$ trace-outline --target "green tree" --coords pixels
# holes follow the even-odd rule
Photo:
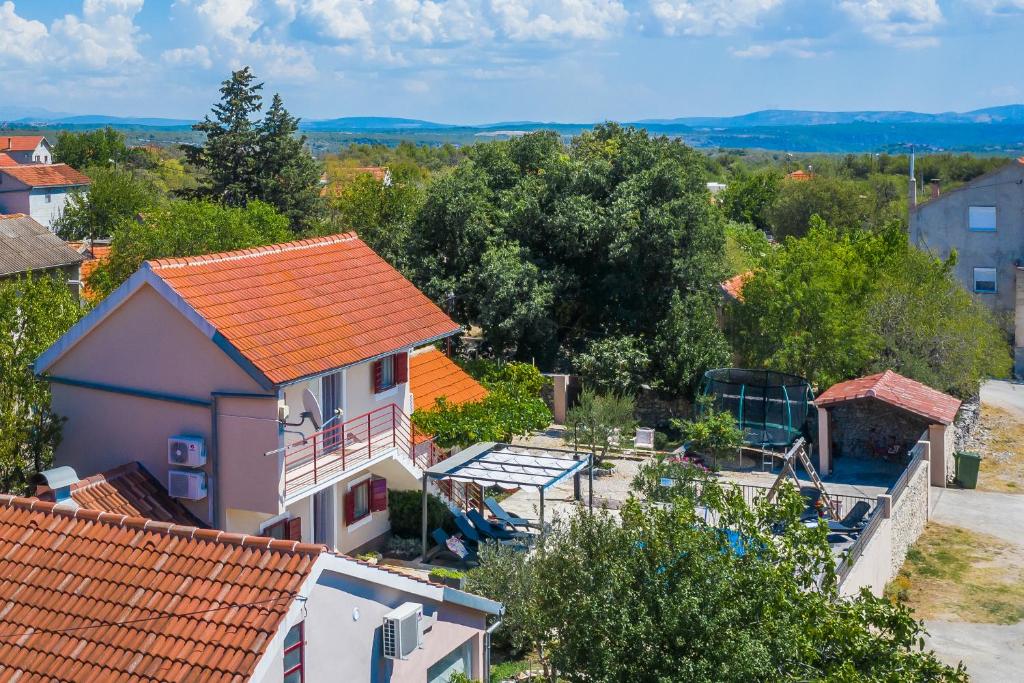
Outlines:
[[[77,169],[100,166],[110,166],[126,160],[129,154],[124,135],[108,126],[101,130],[78,132],[61,131],[58,135],[53,150],[53,160],[57,163],[65,163]]]
[[[707,369],[728,365],[731,359],[729,344],[718,323],[715,310],[715,303],[709,294],[696,293],[683,297],[678,292],[673,294],[666,317],[658,323],[652,346],[652,362],[655,372],[655,386],[673,395],[690,395]]]
[[[1009,345],[989,312],[971,298],[951,275],[950,264],[935,260],[910,245],[900,225],[894,224],[876,232],[838,232],[816,217],[806,237],[787,239],[781,248],[770,250],[743,289],[743,301],[729,305],[730,338],[744,365],[782,370],[806,377],[820,387],[889,367],[941,390],[967,397],[976,393],[983,377],[1007,375],[1010,368]]]
[[[869,189],[854,181],[818,175],[808,181],[787,181],[782,184],[777,201],[769,213],[769,221],[773,235],[780,239],[790,236],[800,237],[808,233],[812,216],[819,216],[835,229],[841,232],[873,227],[871,219],[874,214],[874,208]]]
[[[741,172],[729,178],[726,188],[719,197],[723,210],[728,218],[739,223],[751,224],[763,231],[771,229],[770,216],[772,210],[779,198],[783,176],[779,170],[770,168],[756,171],[752,173]]]
[[[117,168],[95,167],[86,170],[92,182],[87,190],[73,193],[53,226],[60,237],[66,240],[79,240],[109,237],[117,224],[126,219],[137,219],[139,215],[161,200],[155,188],[134,176],[131,172]]]
[[[963,667],[949,668],[923,649],[922,627],[905,607],[863,592],[852,598],[840,597],[825,525],[808,527],[797,522],[805,504],[791,485],[782,490],[778,504],[764,502],[748,509],[741,492],[694,468],[667,461],[655,461],[644,466],[638,479],[663,489],[657,500],[632,496],[616,515],[604,511],[593,514],[581,507],[556,520],[535,553],[514,557],[507,549],[483,550],[480,567],[468,573],[468,588],[503,602],[509,615],[507,639],[535,650],[544,662],[548,681],[691,681],[695,683],[763,681],[967,681]],[[667,477],[673,485],[660,486]]]
[[[34,375],[33,365],[37,357],[75,323],[83,313],[79,302],[60,277],[28,277],[0,282],[0,490],[7,492],[28,493],[31,475],[51,466],[53,451],[60,442],[62,419],[51,410],[49,385]]]
[[[689,449],[703,456],[711,456],[714,464],[717,466],[718,459],[737,454],[744,442],[743,432],[730,412],[715,410],[711,396],[700,396],[697,401],[696,408],[697,415],[694,419],[683,421],[676,421],[676,426],[680,431]]]
[[[566,418],[566,428],[572,432],[577,443],[587,446],[591,452],[595,465],[600,465],[604,460],[612,443],[624,438],[629,438],[636,425],[634,400],[632,396],[614,393],[608,394],[599,394],[592,389],[584,388],[580,395],[578,403],[568,411]]]
[[[290,220],[294,229],[306,225],[318,197],[319,169],[304,147],[305,136],[295,138],[299,121],[285,110],[281,99],[276,94],[262,122],[257,118],[262,109],[262,87],[248,67],[243,67],[223,82],[220,89],[221,99],[203,121],[192,127],[206,136],[203,145],[183,145],[186,160],[204,173],[197,188],[185,192],[189,196],[212,199],[234,207],[243,206],[251,200],[260,200],[272,205]]]
[[[275,211],[273,207],[255,200],[244,207],[234,208],[208,202],[179,200],[165,203],[146,214],[143,221],[131,219],[121,221],[113,232],[110,256],[96,268],[89,280],[89,286],[101,296],[106,296],[133,274],[148,259],[188,256],[246,248],[286,241],[292,236],[287,219]]]
[[[650,360],[642,342],[636,337],[627,335],[620,337],[611,337],[593,340],[584,351],[575,358],[575,366],[584,384],[598,392],[604,393],[617,392],[634,395],[638,392],[647,376]]]

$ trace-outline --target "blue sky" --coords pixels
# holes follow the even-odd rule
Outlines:
[[[293,112],[306,118],[364,115],[402,116],[457,123],[532,120],[582,121],[735,114],[766,108],[838,110],[862,109],[963,110],[1024,101],[1020,48],[1024,27],[1024,0],[0,0],[0,72],[5,74],[0,106],[38,106],[60,112],[197,118],[207,111],[229,70],[250,63],[271,92],[280,92]]]

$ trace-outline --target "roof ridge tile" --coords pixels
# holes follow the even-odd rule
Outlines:
[[[346,232],[322,237],[301,239],[288,242],[270,245],[265,245],[243,249],[192,256],[172,258],[160,258],[145,261],[153,270],[157,270],[222,263],[256,257],[266,254],[279,254],[349,241],[357,238],[356,232]]]

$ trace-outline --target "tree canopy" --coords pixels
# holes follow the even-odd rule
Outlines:
[[[702,321],[713,319],[712,294],[721,274],[723,240],[721,216],[709,200],[701,155],[677,141],[649,136],[645,131],[606,124],[575,137],[567,150],[554,132],[538,132],[510,141],[472,147],[458,167],[435,178],[411,235],[415,280],[434,300],[454,300],[453,313],[461,322],[481,325],[486,344],[497,354],[535,362],[549,369],[588,346],[591,340],[628,334],[650,343],[675,305],[705,312]],[[678,357],[683,346],[725,347],[715,325],[685,330],[688,336],[662,336],[668,354]],[[672,393],[685,393],[690,378],[676,374],[648,378]],[[676,366],[688,372],[693,368],[682,362]]]
[[[550,679],[584,683],[599,681],[705,682],[756,681],[967,681],[966,672],[943,665],[921,646],[922,628],[906,608],[864,592],[851,599],[839,597],[827,526],[808,527],[797,522],[805,504],[793,487],[787,485],[776,506],[765,502],[748,509],[739,490],[724,486],[701,469],[662,459],[644,466],[634,485],[641,494],[629,499],[616,516],[604,511],[593,514],[580,507],[557,521],[530,555],[496,544],[481,550],[481,566],[469,573],[468,588],[504,602],[503,641],[516,648],[536,650]]]
[[[77,240],[103,238],[109,237],[114,227],[124,220],[136,218],[159,201],[159,196],[155,188],[129,171],[113,167],[98,167],[86,169],[92,182],[87,190],[73,193],[53,226],[59,236],[66,240]]]
[[[260,200],[272,205],[289,220],[294,229],[304,226],[312,219],[318,201],[320,169],[305,147],[305,136],[297,136],[299,120],[288,113],[279,95],[275,95],[262,120],[256,119],[263,107],[261,91],[263,86],[248,67],[243,67],[222,83],[220,101],[213,106],[212,113],[192,128],[207,135],[202,145],[184,145],[186,160],[204,173],[198,187],[187,192],[188,196],[212,199],[234,207],[243,206],[251,200]]]
[[[57,163],[65,163],[77,169],[89,167],[115,165],[119,162],[125,161],[129,155],[124,134],[108,126],[102,129],[80,132],[61,131],[58,135],[53,150],[53,161]]]
[[[1010,368],[1009,345],[990,312],[975,301],[951,274],[952,262],[942,262],[911,246],[898,223],[877,231],[840,232],[815,216],[807,237],[786,239],[780,248],[768,250],[743,288],[743,299],[729,308],[731,336],[735,348],[745,363],[803,375],[822,387],[863,374],[890,368],[941,390],[964,396],[976,394],[981,378],[1006,375]]]

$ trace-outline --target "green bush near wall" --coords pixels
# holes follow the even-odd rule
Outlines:
[[[420,538],[421,532],[422,492],[418,491],[402,491],[390,490],[388,496],[391,530],[393,535],[405,538]],[[428,534],[438,527],[443,528],[448,534],[453,534],[457,531],[452,514],[444,502],[432,494],[428,494]]]

